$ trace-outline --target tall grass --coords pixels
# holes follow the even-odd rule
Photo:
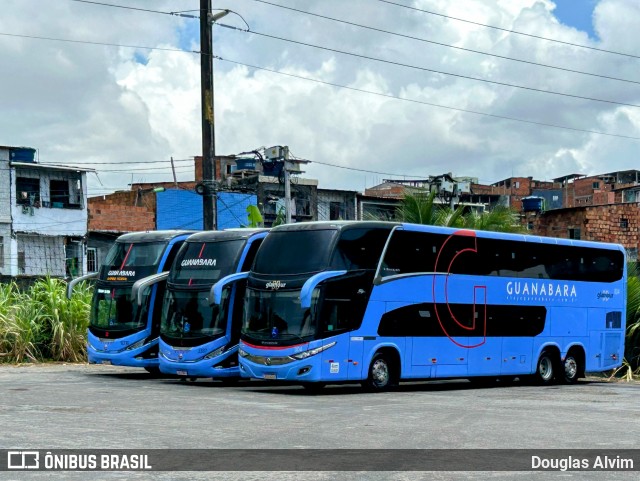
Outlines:
[[[66,299],[66,284],[63,280],[46,277],[37,281],[27,290],[21,291],[15,283],[0,284],[0,361],[17,363],[47,360],[78,362],[86,359],[86,339],[92,290],[88,284],[75,286],[73,299]]]

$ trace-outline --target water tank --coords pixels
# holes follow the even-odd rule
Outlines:
[[[522,204],[524,212],[541,212],[543,209],[544,200],[542,197],[534,196],[530,196],[528,197],[522,198]]]
[[[236,158],[235,161],[237,168],[236,170],[255,170],[256,164],[256,159],[254,158]]]
[[[35,162],[35,154],[36,150],[32,148],[22,147],[15,148],[10,148],[10,161],[17,162]]]

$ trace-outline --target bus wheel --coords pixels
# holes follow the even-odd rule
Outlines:
[[[555,376],[554,367],[554,360],[551,353],[548,351],[543,351],[541,354],[537,364],[535,379],[539,384],[546,385],[551,384],[553,381]]]
[[[579,376],[580,372],[580,367],[577,358],[572,355],[574,354],[568,354],[565,359],[563,365],[563,378],[564,383],[568,384],[572,384],[576,382]]]
[[[364,386],[373,391],[383,391],[388,389],[394,382],[392,375],[392,368],[386,355],[382,353],[377,353],[373,358],[369,368],[369,375]]]

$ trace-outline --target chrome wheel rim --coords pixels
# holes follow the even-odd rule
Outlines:
[[[577,374],[577,363],[573,357],[567,357],[565,360],[564,367],[565,371],[565,375],[567,379],[573,379]]]
[[[372,379],[377,386],[383,386],[387,384],[389,380],[389,370],[386,362],[382,359],[378,359],[373,365],[371,371]]]
[[[539,374],[541,378],[545,381],[550,380],[553,374],[553,369],[551,359],[547,357],[543,357],[540,361],[539,368]]]

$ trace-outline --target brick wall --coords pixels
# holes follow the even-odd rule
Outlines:
[[[580,229],[580,236],[581,240],[617,243],[621,244],[628,249],[638,249],[640,245],[640,203],[626,203],[609,205],[579,207],[571,209],[548,211],[527,219],[532,225],[532,234],[551,237],[569,238],[569,229]]]
[[[198,182],[203,179],[203,156],[194,156],[194,179]],[[231,159],[228,157],[224,157],[216,156],[215,160],[216,162],[216,180],[222,180],[224,172],[223,172],[221,159]]]
[[[156,196],[154,192],[139,193],[137,189],[133,191],[123,191],[104,196],[89,198],[88,203],[88,231],[100,231],[123,232],[152,230],[156,228],[155,212],[156,208]]]

